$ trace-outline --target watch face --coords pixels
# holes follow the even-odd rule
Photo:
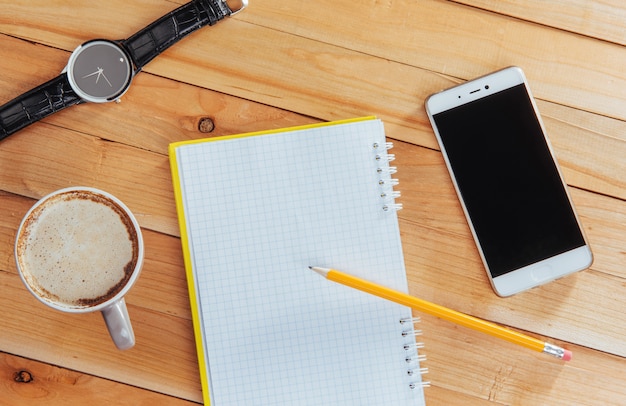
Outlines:
[[[112,101],[120,97],[127,89],[130,84],[133,74],[132,65],[128,56],[118,45],[110,41],[102,40],[95,40],[86,43],[77,48],[72,54],[68,63],[67,71],[70,84],[76,93],[85,100],[93,102],[103,102]]]

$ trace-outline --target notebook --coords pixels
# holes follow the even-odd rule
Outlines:
[[[309,266],[333,267],[402,291],[408,290],[398,223],[394,173],[382,121],[373,117],[171,144],[170,156],[205,405],[424,405],[417,336],[411,309],[326,280],[310,270]]]

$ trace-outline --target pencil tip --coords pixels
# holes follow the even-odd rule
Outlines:
[[[309,268],[320,275],[324,277],[327,277],[328,272],[330,271],[329,269],[313,266],[309,266]]]

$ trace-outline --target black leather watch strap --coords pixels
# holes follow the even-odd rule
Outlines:
[[[137,71],[169,47],[192,32],[204,26],[214,24],[233,13],[223,0],[194,0],[169,13],[127,39],[120,42],[130,54]]]
[[[0,140],[5,138],[23,128],[53,113],[75,104],[83,102],[83,100],[74,92],[70,86],[66,73],[64,73],[59,76],[23,94],[0,107]]]
[[[118,42],[130,55],[136,72],[169,47],[187,35],[207,25],[212,25],[223,19],[240,11],[247,6],[247,0],[241,0],[242,7],[238,10],[231,10],[224,0],[193,0],[169,13],[127,39]],[[72,89],[66,72],[57,77],[31,90],[0,107],[0,140],[41,119],[55,112],[75,104],[86,102]]]

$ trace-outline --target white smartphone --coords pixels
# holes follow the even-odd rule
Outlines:
[[[517,67],[510,67],[429,96],[426,102],[426,110],[443,154],[448,169],[493,288],[499,296],[509,296],[589,267],[594,260],[547,137],[535,103],[522,70]]]

